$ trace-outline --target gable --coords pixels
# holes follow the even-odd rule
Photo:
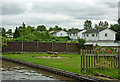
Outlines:
[[[98,33],[100,33],[106,31],[113,33],[117,33],[116,32],[108,28],[108,29],[103,30]]]

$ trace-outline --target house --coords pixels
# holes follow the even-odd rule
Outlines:
[[[114,43],[116,36],[116,32],[108,28],[103,28],[105,29],[94,29],[88,30],[82,33],[83,40],[84,38],[86,40],[86,44],[88,44],[92,43],[94,46],[96,44],[104,46],[104,45],[111,46],[109,45],[114,45]],[[107,43],[107,44],[106,45],[106,43]],[[115,45],[116,45],[116,44],[115,43]]]
[[[48,32],[53,36],[62,37],[69,36],[66,34],[68,33],[62,30],[60,31],[52,31]]]
[[[79,38],[83,39],[82,38],[82,33],[86,31],[87,30],[81,29],[83,30],[75,30],[68,32],[68,36],[71,38],[69,39],[76,40]]]

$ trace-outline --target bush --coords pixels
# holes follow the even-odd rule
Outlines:
[[[22,54],[22,52],[16,52],[16,54]]]
[[[52,51],[48,51],[47,54],[53,55],[55,53]]]

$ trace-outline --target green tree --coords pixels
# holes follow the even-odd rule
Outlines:
[[[5,33],[9,35],[7,36],[12,36],[13,35],[12,30],[13,29],[10,29]]]
[[[62,28],[56,25],[55,26],[54,28],[50,27],[49,30],[50,31],[58,31],[62,30]]]
[[[43,25],[39,25],[38,27],[37,25],[37,30],[40,31],[46,31],[46,27]]]
[[[99,27],[104,27],[104,23],[101,21],[98,23]]]
[[[86,41],[83,39],[78,38],[79,46],[80,49],[83,49],[84,45]]]
[[[13,32],[13,37],[16,38],[20,37],[19,32],[17,26],[14,33]]]
[[[88,30],[92,29],[92,24],[91,20],[86,20],[84,23],[84,29]]]
[[[26,26],[24,22],[23,21],[22,27],[25,28],[26,28]]]
[[[103,28],[108,28],[108,24],[109,25],[107,21],[105,21],[104,24]]]
[[[70,28],[72,29],[68,29],[68,32],[75,30],[80,30],[77,28]]]
[[[4,37],[6,37],[6,32],[5,28],[1,28],[3,38]]]

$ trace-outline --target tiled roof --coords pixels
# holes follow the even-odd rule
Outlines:
[[[99,33],[101,31],[107,29],[105,28],[103,29],[93,29],[85,31],[84,33]]]

